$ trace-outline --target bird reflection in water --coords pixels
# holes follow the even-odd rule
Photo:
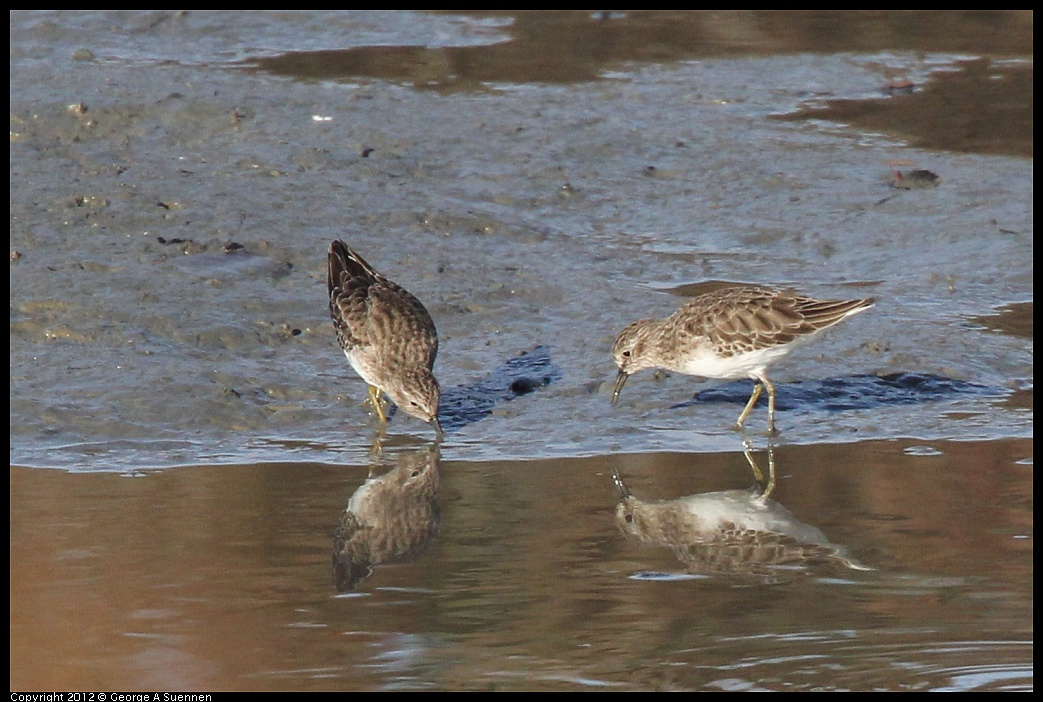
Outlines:
[[[379,476],[370,475],[351,497],[335,531],[333,555],[333,579],[338,591],[353,590],[371,574],[373,567],[385,563],[410,561],[440,529],[440,506],[437,500],[440,480],[440,448],[436,443],[423,449],[396,454],[394,467]]]
[[[840,567],[861,571],[873,570],[848,556],[844,548],[830,542],[818,528],[798,521],[789,510],[770,498],[775,486],[774,448],[768,447],[769,473],[766,480],[747,443],[744,453],[758,483],[750,490],[732,490],[699,494],[671,500],[643,501],[633,496],[624,484],[617,470],[612,477],[622,496],[615,513],[617,526],[629,540],[648,546],[669,547],[683,564],[688,573],[706,576],[734,576],[768,582],[779,582],[785,576],[821,568]]]

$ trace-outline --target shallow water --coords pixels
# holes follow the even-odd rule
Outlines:
[[[407,13],[17,13],[11,15],[11,311],[12,689],[1032,689],[1032,13]],[[401,414],[392,420],[378,460],[363,387],[337,349],[325,302],[325,249],[340,237],[426,303],[440,331],[439,374],[451,414],[439,452],[438,525],[405,563],[381,563],[353,589],[339,592],[332,579],[333,536],[343,512],[371,469],[375,480],[401,456],[431,449],[431,428]],[[770,441],[758,408],[746,437],[730,430],[750,387],[643,373],[629,380],[619,406],[610,407],[612,338],[631,319],[671,313],[700,284],[719,281],[789,284],[816,296],[875,296],[879,302],[775,369],[781,436]],[[772,499],[875,571],[785,570],[757,580],[693,573],[670,547],[635,544],[615,526],[616,470],[640,500],[670,500],[751,486],[744,446],[763,456],[774,442],[780,480]],[[942,177],[937,188],[894,189],[894,170],[928,169]]]
[[[361,510],[358,499],[368,466],[297,463],[185,467],[126,475],[12,469],[12,686],[63,689],[676,689],[1032,689],[1032,513],[1030,439],[979,443],[880,441],[820,446],[783,446],[776,449],[778,483],[772,500],[873,570],[791,565],[756,574],[692,572],[669,547],[626,539],[614,516],[620,497],[610,474],[618,470],[635,497],[647,502],[753,487],[755,480],[741,454],[642,454],[513,462],[438,461],[439,484],[427,500],[437,505],[438,523],[405,560],[378,564],[353,587],[335,588],[331,555],[343,509]],[[422,447],[391,452],[371,464],[375,480],[398,465],[430,451]],[[765,451],[753,453],[766,470]]]

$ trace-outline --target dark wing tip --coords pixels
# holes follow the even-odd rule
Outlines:
[[[328,269],[328,287],[331,293],[335,287],[342,284],[342,279],[345,272],[349,278],[370,282],[381,281],[387,281],[355,251],[339,240],[334,240],[329,246]]]
[[[340,240],[334,240],[330,245],[328,249],[327,284],[328,292],[331,296],[335,289],[340,285],[341,273],[346,269],[347,263],[347,258],[350,253],[350,249]]]

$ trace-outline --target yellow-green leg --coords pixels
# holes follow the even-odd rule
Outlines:
[[[383,444],[385,437],[385,428],[382,424],[374,433],[373,442],[370,448],[369,454],[378,457],[383,457]],[[369,473],[369,477],[373,477],[373,467],[370,465]]]
[[[768,394],[768,428],[770,433],[776,433],[775,424],[775,410],[776,394],[775,387],[766,376],[761,376],[755,384],[749,400],[737,421],[737,426],[742,428],[746,419],[759,399],[764,389],[767,388]]]
[[[369,395],[369,399],[376,411],[381,422],[383,423],[387,423],[387,418],[383,409],[383,401],[380,395],[380,390],[374,386],[368,384]]]
[[[745,407],[738,419],[736,423],[738,427],[743,427],[745,421],[761,395],[763,390],[763,386],[761,382],[757,382]]]
[[[769,432],[776,433],[775,422],[775,413],[776,393],[774,385],[765,377],[762,377],[761,380],[768,392],[768,412],[769,416],[768,425]]]
[[[776,472],[773,447],[769,444],[768,453],[769,470],[768,479],[758,500],[763,504],[767,500],[774,490],[776,486]],[[759,483],[764,482],[764,476],[753,455],[752,447],[748,445],[744,449],[744,454],[755,476],[755,480]]]

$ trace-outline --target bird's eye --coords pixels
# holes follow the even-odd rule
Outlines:
[[[627,351],[623,351],[621,355],[626,358],[629,358],[631,355],[631,351],[629,350],[625,350]]]

